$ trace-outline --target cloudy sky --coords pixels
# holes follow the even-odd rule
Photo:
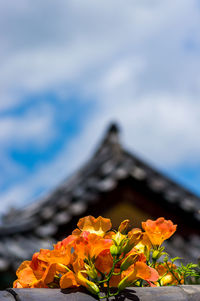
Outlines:
[[[51,190],[90,156],[110,121],[118,121],[122,130],[122,140],[126,148],[134,152],[200,196],[200,32],[200,6],[198,0],[125,0],[83,0],[16,0],[0,0],[0,158],[0,214],[12,206],[24,206]]]

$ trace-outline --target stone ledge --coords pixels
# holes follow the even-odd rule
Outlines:
[[[178,301],[200,301],[200,285],[184,285],[180,286],[162,287],[151,288],[149,287],[145,288],[133,287],[125,289],[119,296],[110,298],[110,300],[122,301],[126,300],[137,301],[169,301],[173,300]],[[96,301],[97,299],[92,295],[83,289],[69,289],[65,290],[55,289],[44,289],[37,288],[33,289],[8,289],[8,291],[0,291],[0,301],[57,301]]]

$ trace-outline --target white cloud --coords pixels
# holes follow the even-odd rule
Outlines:
[[[1,169],[0,178],[0,187],[3,188],[0,197],[1,203],[1,210],[4,210],[7,205],[14,200],[18,203],[22,200],[26,199],[23,191],[26,186],[25,182],[30,176],[27,168],[13,159],[12,152],[17,151],[27,152],[29,150],[35,150],[40,151],[48,147],[56,133],[56,129],[53,125],[53,113],[48,105],[43,104],[39,106],[37,111],[30,109],[19,116],[11,117],[6,115],[0,118],[0,171]],[[9,183],[16,183],[14,187],[10,187]],[[18,199],[18,193],[21,191],[21,195]],[[26,189],[30,191],[30,187]],[[20,190],[19,186],[23,188]]]
[[[146,95],[139,98],[137,102],[130,99],[126,101],[122,104],[116,103],[111,107],[106,108],[107,114],[103,114],[105,119],[115,119],[120,121],[123,126],[124,137],[124,141],[127,146],[158,166],[172,168],[188,162],[190,165],[200,163],[200,159],[199,155],[200,149],[200,144],[197,138],[200,133],[199,127],[200,113],[200,103],[194,104],[195,100],[192,99],[185,96],[165,94]]]
[[[148,68],[143,73],[141,83],[149,89],[151,85],[156,89],[180,85],[180,76],[178,68],[182,68],[183,62],[186,69],[185,78],[189,85],[193,84],[189,75],[190,64],[193,59],[184,52],[183,44],[188,37],[199,43],[198,33],[197,29],[200,25],[199,16],[195,1],[181,0],[170,2],[148,1],[141,1],[137,3],[132,1],[126,1],[126,5],[120,0],[116,5],[115,1],[98,2],[77,0],[65,2],[60,0],[56,4],[52,1],[44,2],[35,1],[27,3],[19,0],[16,9],[5,4],[1,12],[3,33],[2,34],[2,44],[6,47],[2,53],[0,78],[1,88],[1,97],[0,108],[5,109],[21,101],[23,96],[33,91],[39,91],[43,89],[56,88],[65,84],[78,85],[80,90],[83,83],[93,81],[93,76],[98,83],[98,76],[105,73],[110,64],[115,64],[121,59],[128,57],[131,65],[138,56],[148,64]],[[197,66],[193,66],[193,72],[198,73],[199,62],[195,61]],[[46,18],[42,14],[45,10]]]
[[[51,162],[44,165],[41,165],[38,171],[30,177],[26,179],[25,186],[23,182],[18,183],[6,191],[0,194],[0,199],[4,202],[0,208],[0,213],[4,213],[8,206],[14,206],[18,207],[24,205],[27,201],[31,202],[35,200],[36,196],[38,190],[41,190],[43,196],[56,187],[62,181],[74,171],[77,169],[88,159],[92,152],[96,142],[98,141],[97,136],[95,140],[93,136],[93,131],[91,128],[87,128],[77,137],[72,140],[70,144],[66,143],[65,147],[62,149],[56,159]]]
[[[16,115],[15,117],[7,116],[0,118],[0,128],[2,129],[0,132],[0,140],[1,148],[6,148],[13,145],[16,147],[23,147],[24,149],[25,144],[33,144],[40,147],[47,144],[52,138],[55,134],[54,128],[52,128],[53,124],[53,113],[48,105],[42,105],[38,107],[37,106],[37,110],[33,109],[30,109],[21,116]]]

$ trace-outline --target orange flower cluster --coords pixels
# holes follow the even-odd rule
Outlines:
[[[21,264],[16,273],[17,277],[13,285],[14,288],[38,288],[59,287],[63,289],[73,287],[84,286],[92,293],[99,295],[100,290],[107,287],[116,287],[119,292],[128,286],[135,285],[143,283],[143,286],[155,286],[162,281],[162,285],[173,284],[173,275],[166,272],[165,266],[156,265],[155,257],[161,254],[160,247],[163,241],[171,236],[176,231],[176,226],[170,221],[160,218],[155,221],[149,220],[141,224],[145,232],[138,228],[134,228],[128,232],[129,224],[129,220],[126,220],[121,223],[117,231],[111,231],[112,225],[110,219],[100,217],[96,218],[89,216],[80,219],[75,230],[68,237],[54,245],[53,250],[42,249],[38,252],[34,254],[31,261],[25,261]],[[150,260],[151,253],[154,258],[152,262]],[[108,296],[111,296],[110,291]]]

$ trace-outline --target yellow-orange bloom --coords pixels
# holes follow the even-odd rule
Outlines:
[[[177,225],[174,225],[171,220],[166,220],[162,217],[161,217],[154,221],[150,220],[150,219],[145,222],[142,222],[142,226],[148,236],[150,240],[153,245],[161,245],[163,242],[165,240],[172,236],[173,234],[176,230]]]
[[[128,220],[124,220],[123,223],[122,221],[118,229],[119,232],[123,234],[126,234],[127,231],[130,223],[130,220],[126,219]]]
[[[104,236],[106,232],[110,230],[112,226],[110,219],[104,218],[100,216],[97,218],[92,217],[94,216],[87,216],[85,217],[80,219],[77,225],[80,230],[83,231],[87,231],[91,233],[93,233],[99,236]]]
[[[143,233],[142,238],[134,247],[135,251],[136,249],[139,254],[145,253],[145,255],[147,255],[146,252],[149,252],[152,247],[152,244],[147,234],[145,233]]]
[[[76,280],[75,274],[71,271],[68,272],[61,277],[60,281],[60,285],[61,289],[64,289],[72,287],[78,287],[79,285]]]
[[[97,257],[95,261],[95,266],[98,270],[99,271],[106,274],[107,273],[109,273],[113,265],[113,257],[112,257],[109,249],[105,249],[107,250],[103,250]]]
[[[161,263],[163,264],[158,263],[155,268],[157,271],[160,277],[160,283],[162,286],[171,285],[178,285],[179,283],[179,279],[182,284],[184,283],[184,279],[182,276],[180,280],[178,273],[176,271],[177,268],[176,265],[171,263],[172,262],[169,262],[165,263]],[[173,272],[172,274],[169,270],[169,268],[173,270]]]
[[[36,269],[32,269],[31,265],[31,261],[24,261],[20,266],[17,271],[16,274],[18,278],[13,284],[13,288],[18,288],[22,287],[24,288],[49,287],[46,285],[52,282],[53,282],[55,274],[56,274],[56,263],[48,265],[42,264],[44,263],[38,264]]]
[[[86,258],[90,257],[91,258],[95,257],[95,258],[104,250],[110,249],[110,247],[112,244],[112,240],[108,239],[105,239],[95,234],[90,234],[87,236],[87,240],[86,240],[82,237],[81,236],[78,240],[77,238],[74,248],[75,250],[75,254],[80,258]]]
[[[88,276],[85,273],[85,271],[79,271],[77,274],[77,279],[78,283],[87,288],[91,293],[95,294],[99,294],[99,289],[98,287],[94,282],[90,281],[86,278]]]
[[[74,260],[73,265],[72,263],[73,269],[76,275],[80,270],[83,270],[85,266],[84,259],[77,257],[75,257]]]
[[[166,220],[162,217],[154,221],[149,219],[141,224],[145,232],[140,229],[135,228],[128,232],[129,220],[123,221],[120,225],[117,232],[110,231],[112,225],[110,219],[99,217],[88,216],[81,218],[77,224],[78,228],[73,231],[71,235],[54,245],[53,250],[43,249],[34,254],[31,261],[25,261],[21,264],[16,273],[17,278],[13,284],[13,288],[36,288],[59,287],[63,289],[73,287],[84,286],[91,292],[99,296],[99,288],[103,286],[118,287],[120,291],[126,287],[132,285],[140,279],[146,280],[144,286],[148,285],[152,286],[161,285],[176,285],[184,281],[177,272],[177,267],[173,264],[169,262],[155,264],[155,269],[147,265],[150,260],[154,260],[160,251],[157,246],[161,245],[163,241],[171,236],[176,231],[176,226],[170,220]],[[153,252],[152,257],[149,256],[152,248],[153,244]]]
[[[70,263],[71,255],[71,247],[67,248],[63,248],[54,250],[42,249],[40,251],[38,255],[38,259],[45,262],[50,263],[56,263],[60,264],[67,265]]]
[[[143,279],[149,282],[152,281],[157,281],[159,277],[158,272],[154,269],[146,265],[146,263],[142,262],[137,262],[127,270],[123,272],[122,277],[124,277],[121,281],[118,286],[119,290],[123,290],[126,287],[131,285],[138,279]]]
[[[73,245],[73,243],[77,238],[77,236],[75,235],[70,235],[64,239],[63,240],[58,242],[58,243],[54,245],[54,249],[57,250],[59,250],[64,247],[65,248],[69,246],[69,245]]]

